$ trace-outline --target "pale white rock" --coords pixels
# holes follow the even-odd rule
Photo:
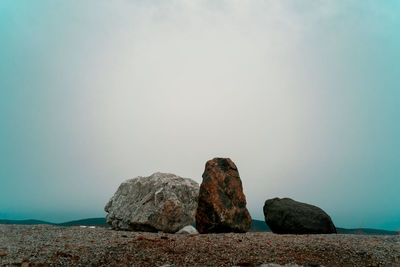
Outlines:
[[[105,206],[105,211],[108,212],[106,219],[107,223],[114,229],[120,230],[143,231],[148,231],[155,232],[160,231],[174,233],[183,227],[194,223],[199,191],[199,184],[188,178],[183,178],[173,174],[161,173],[157,172],[148,177],[139,177],[127,180],[121,184],[115,194]]]
[[[192,225],[188,225],[184,227],[177,232],[175,233],[178,234],[199,234],[199,233],[196,228],[195,229]]]

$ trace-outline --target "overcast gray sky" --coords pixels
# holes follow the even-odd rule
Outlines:
[[[201,182],[205,162],[214,157],[230,157],[238,166],[251,215],[256,219],[263,219],[262,207],[266,198],[289,197],[319,206],[329,213],[337,226],[383,228],[391,230],[400,228],[400,78],[399,1],[121,1],[15,1],[0,1],[0,218],[17,219],[34,218],[57,222],[105,215],[103,208],[123,180],[156,172],[169,172]]]

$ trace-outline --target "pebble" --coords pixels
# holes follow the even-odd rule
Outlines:
[[[398,237],[355,235],[311,235],[307,236],[293,235],[278,235],[268,232],[252,232],[243,234],[237,233],[188,235],[136,232],[116,231],[104,228],[61,227],[46,225],[33,226],[11,225],[0,225],[0,243],[8,247],[0,247],[0,266],[10,266],[14,264],[21,266],[26,262],[28,267],[48,263],[58,266],[119,266],[123,265],[171,267],[180,266],[248,266],[263,267],[336,266],[370,266],[374,264],[386,266],[400,266],[400,249]]]

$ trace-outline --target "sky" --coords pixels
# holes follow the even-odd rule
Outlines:
[[[352,228],[362,227],[400,230],[400,5],[398,0],[377,1],[291,0],[218,1],[178,0],[169,1],[44,0],[1,0],[0,9],[0,219],[38,219],[56,222],[105,216],[104,206],[123,180],[140,176],[148,176],[157,171],[172,173],[201,182],[206,161],[215,157],[230,157],[238,167],[252,218],[264,220],[262,209],[265,200],[276,197],[288,197],[321,207],[331,216],[336,226]]]

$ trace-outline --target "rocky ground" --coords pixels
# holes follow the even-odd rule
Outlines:
[[[264,266],[277,266],[265,264],[272,263],[291,266],[301,265],[311,266],[400,266],[400,236],[329,235],[278,235],[266,232],[239,234],[234,233],[222,234],[187,235],[176,235],[172,234],[116,231],[102,228],[60,227],[45,225],[28,226],[14,225],[0,225],[0,266],[142,266]]]

